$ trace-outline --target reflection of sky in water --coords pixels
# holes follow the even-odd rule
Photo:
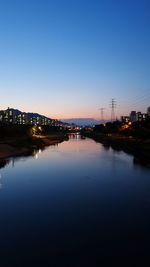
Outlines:
[[[22,258],[30,257],[39,262],[39,255],[45,258],[49,261],[59,251],[65,251],[67,259],[69,251],[74,251],[74,243],[82,252],[87,244],[86,255],[99,255],[97,248],[100,248],[103,254],[105,253],[104,246],[105,241],[110,240],[109,245],[110,249],[107,244],[107,251],[112,251],[114,247],[114,243],[117,244],[117,256],[121,245],[120,240],[124,244],[127,232],[131,234],[135,228],[135,236],[139,236],[136,232],[135,225],[141,229],[146,229],[146,223],[148,226],[146,236],[150,237],[149,228],[150,220],[149,216],[150,202],[149,191],[150,193],[150,181],[149,177],[150,171],[140,168],[135,168],[133,164],[133,157],[128,155],[123,152],[115,152],[111,149],[107,150],[100,144],[89,139],[83,140],[78,140],[73,139],[61,143],[57,146],[49,147],[42,151],[38,151],[38,157],[22,157],[15,160],[11,160],[10,164],[1,169],[0,176],[0,212],[1,216],[0,241],[1,254],[7,254],[7,259],[17,259],[22,267]],[[130,247],[130,238],[126,248]],[[51,252],[51,257],[49,257],[49,249]],[[141,232],[141,236],[144,236],[144,232]],[[142,247],[144,242],[141,239]],[[76,255],[70,257],[76,257]]]
[[[97,143],[90,139],[80,140],[82,139],[74,139],[74,138],[60,144],[57,146],[52,146],[48,147],[43,151],[39,150],[34,153],[33,157],[22,157],[14,159],[11,159],[9,164],[3,169],[1,171],[5,177],[15,177],[16,181],[20,180],[28,180],[32,181],[34,180],[43,182],[48,180],[55,181],[60,180],[59,182],[63,181],[67,182],[69,179],[69,183],[75,183],[79,180],[77,179],[83,177],[88,177],[97,178],[98,180],[109,179],[114,176],[120,178],[126,174],[129,178],[132,174],[136,176],[139,172],[138,168],[137,171],[133,166],[133,157],[122,152],[115,151],[111,149],[107,150],[101,144]]]

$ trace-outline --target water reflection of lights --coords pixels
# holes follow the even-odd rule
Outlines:
[[[36,149],[34,156],[37,160],[39,158],[39,154],[41,154],[42,150],[40,149],[37,151]]]
[[[78,140],[81,139],[81,135],[78,131],[77,133],[69,133],[68,135],[70,139],[74,139]]]
[[[2,187],[2,174],[0,174],[0,190]]]

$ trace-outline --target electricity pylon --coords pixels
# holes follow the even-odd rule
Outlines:
[[[114,121],[115,119],[115,113],[116,103],[115,99],[112,98],[111,101],[110,105],[111,109],[111,121]]]
[[[101,120],[103,124],[104,122],[104,116],[103,118],[105,108],[99,108],[99,109],[101,113]]]

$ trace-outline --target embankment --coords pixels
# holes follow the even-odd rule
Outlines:
[[[143,165],[150,165],[150,139],[145,139],[147,140],[141,139],[137,139],[137,138],[122,136],[113,134],[103,135],[105,134],[93,133],[84,133],[84,135],[89,137],[93,139],[97,142],[103,143],[102,144],[106,147],[111,147],[115,150],[119,151],[123,151],[134,156],[134,161],[135,163],[139,163]]]
[[[5,159],[10,157],[14,157],[24,155],[32,154],[33,149],[34,150],[41,149],[39,148],[44,149],[44,147],[51,145],[54,145],[64,141],[64,140],[68,140],[68,137],[65,135],[61,133],[52,133],[54,134],[44,135],[22,136],[12,137],[0,138],[0,159]]]

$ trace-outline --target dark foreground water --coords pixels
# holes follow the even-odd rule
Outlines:
[[[133,164],[133,158],[123,152],[116,152],[111,149],[106,149],[101,145],[89,139],[84,140],[80,139],[71,139],[56,146],[51,146],[42,152],[40,151],[33,157],[19,158],[16,160],[12,160],[4,167],[0,169],[0,267],[7,266],[11,267],[38,266],[70,266],[115,266],[118,262],[120,266],[137,266],[137,263],[141,261],[141,266],[149,266],[149,261],[150,241],[150,170]]]

